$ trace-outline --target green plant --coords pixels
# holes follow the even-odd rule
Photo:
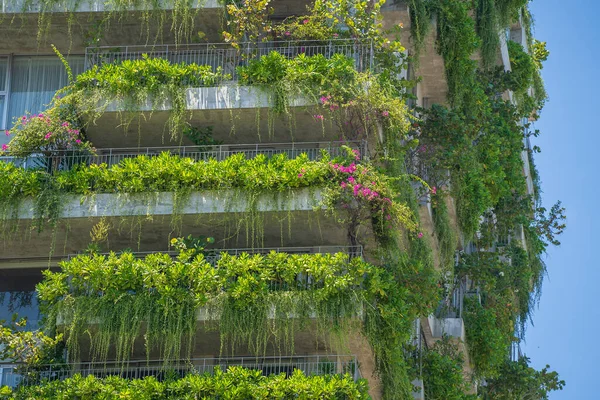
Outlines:
[[[548,400],[550,392],[562,390],[565,385],[565,381],[560,379],[557,372],[549,370],[550,366],[546,365],[543,369],[539,371],[529,366],[529,359],[526,357],[519,357],[518,361],[506,360],[500,368],[498,377],[486,380],[487,385],[479,389],[483,399],[488,400],[510,400],[531,399]]]
[[[512,41],[507,41],[511,66],[511,71],[510,75],[511,83],[511,89],[519,96],[523,96],[527,94],[527,90],[533,85],[533,78],[536,68],[534,61],[531,56],[524,50],[523,46],[516,42]]]
[[[475,298],[466,298],[464,320],[470,357],[478,376],[485,377],[494,377],[498,375],[498,371],[503,362],[508,356],[508,350],[511,343],[511,337],[498,326],[498,320],[494,309],[484,308]],[[499,307],[506,306],[506,304]]]
[[[187,251],[187,246],[175,260],[165,254],[152,254],[141,260],[129,253],[120,254],[81,256],[62,263],[60,272],[45,272],[45,279],[37,288],[50,329],[60,320],[65,322],[70,355],[77,357],[78,342],[90,321],[96,321],[97,333],[90,332],[93,358],[105,361],[110,344],[116,345],[118,361],[127,360],[133,344],[139,337],[143,323],[147,326],[143,339],[148,352],[157,347],[165,360],[189,357],[196,332],[196,312],[201,307],[206,307],[222,338],[222,349],[234,353],[239,344],[246,344],[256,354],[264,354],[268,342],[275,341],[281,348],[293,350],[294,332],[315,314],[319,325],[330,329],[349,325],[364,303],[374,301],[379,291],[388,287],[380,269],[355,258],[350,260],[346,254],[293,255],[282,253],[232,256],[222,252],[214,266],[207,261],[202,253]],[[270,314],[274,315],[277,324],[269,323]]]
[[[172,137],[178,137],[185,125],[184,118],[186,107],[185,89],[190,87],[207,86],[214,85],[224,79],[230,79],[229,75],[223,74],[220,67],[215,70],[208,65],[184,64],[171,64],[168,60],[159,58],[150,58],[145,55],[142,59],[134,60],[126,60],[120,63],[96,65],[78,76],[74,83],[64,89],[65,97],[76,104],[77,108],[85,114],[89,114],[93,121],[100,116],[110,104],[116,101],[122,102],[124,109],[129,112],[140,111],[149,102],[154,110],[159,109],[170,103],[171,110],[167,126]]]
[[[22,386],[13,391],[3,388],[0,395],[3,400],[42,400],[56,400],[68,398],[78,398],[87,399],[98,398],[115,399],[119,398],[140,400],[163,399],[221,398],[233,399],[268,398],[289,399],[296,398],[298,393],[302,393],[302,398],[309,400],[354,400],[369,399],[366,380],[354,381],[350,375],[305,376],[300,370],[295,370],[288,378],[284,374],[263,376],[261,371],[250,370],[239,367],[230,367],[225,373],[216,367],[214,375],[206,374],[201,375],[191,373],[181,378],[160,381],[154,377],[129,380],[116,376],[112,376],[102,379],[90,375],[84,378],[80,375],[61,381],[50,381],[37,386]]]
[[[194,127],[188,124],[183,130],[183,135],[189,139],[193,144],[202,148],[207,147],[221,145],[224,141],[215,140],[213,137],[213,127],[209,126],[202,128]]]
[[[464,361],[455,344],[451,342],[450,338],[444,337],[441,341],[437,342],[433,348],[425,350],[423,356],[423,376],[425,392],[425,398],[435,400],[465,400],[473,398],[465,394],[469,388],[469,384],[465,380],[463,373],[463,367]]]

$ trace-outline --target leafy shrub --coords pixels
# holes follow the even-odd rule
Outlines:
[[[275,340],[287,349],[294,344],[294,332],[299,321],[307,321],[314,313],[320,325],[330,330],[346,324],[359,313],[363,302],[373,301],[376,294],[388,288],[389,283],[382,277],[382,270],[345,254],[320,254],[294,255],[272,252],[267,255],[248,255],[233,256],[223,253],[213,267],[202,255],[184,251],[175,261],[168,254],[153,254],[138,260],[133,254],[80,256],[62,263],[60,272],[45,272],[45,280],[36,287],[44,312],[49,318],[50,328],[59,320],[65,321],[69,347],[77,358],[79,334],[85,330],[90,321],[96,321],[98,333],[90,333],[94,358],[105,360],[111,343],[116,346],[118,360],[126,360],[134,342],[141,332],[143,323],[147,326],[144,339],[147,350],[158,347],[166,360],[190,356],[191,346],[196,333],[196,312],[201,307],[207,307],[212,320],[218,325],[224,347],[229,345],[232,353],[240,343],[248,344],[254,353],[263,354],[268,341]],[[277,323],[269,323],[270,315],[274,315]]]
[[[91,375],[84,378],[78,375],[63,381],[55,381],[36,386],[24,386],[12,391],[3,389],[0,395],[3,400],[24,400],[95,399],[100,398],[109,400],[126,399],[138,400],[167,399],[225,398],[234,400],[253,399],[294,399],[301,393],[303,399],[326,400],[354,400],[369,399],[367,381],[361,380],[355,383],[350,375],[305,376],[301,371],[297,370],[288,378],[284,374],[267,376],[262,376],[262,371],[249,370],[238,367],[230,367],[225,373],[216,368],[214,376],[190,374],[180,379],[160,381],[153,377],[141,379],[128,380],[115,376],[100,379]]]

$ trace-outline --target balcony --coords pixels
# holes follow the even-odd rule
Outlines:
[[[0,365],[0,386],[16,387],[18,385],[32,385],[39,384],[40,380],[57,381],[68,379],[78,374],[84,377],[91,375],[100,378],[115,376],[128,379],[142,379],[151,375],[161,381],[176,374],[181,377],[192,373],[213,375],[216,369],[226,370],[234,366],[261,371],[264,376],[284,374],[289,377],[296,370],[300,370],[306,375],[338,375],[351,374],[355,381],[361,378],[356,355],[310,355],[306,356],[239,357],[223,358],[196,358],[189,360],[184,360],[166,365],[160,360],[150,360],[130,361],[123,364],[106,362],[73,363],[58,365],[51,365],[39,367],[34,370],[24,369],[18,365]]]
[[[363,141],[351,141],[347,142],[317,142],[258,144],[237,144],[210,146],[182,146],[135,148],[109,148],[97,149],[95,154],[85,154],[75,151],[61,151],[49,156],[38,154],[23,158],[8,156],[0,156],[0,161],[13,163],[19,167],[49,171],[62,171],[69,170],[78,165],[96,165],[105,164],[109,167],[118,164],[125,159],[135,158],[142,155],[149,157],[156,157],[165,152],[178,156],[189,158],[196,162],[207,161],[211,159],[221,161],[235,154],[244,154],[247,159],[253,158],[259,155],[265,155],[269,157],[280,154],[286,154],[289,159],[293,159],[303,154],[307,155],[310,160],[320,160],[324,154],[334,157],[345,155],[344,146],[359,150],[359,154],[363,159],[367,153],[367,143]]]
[[[42,12],[47,13],[97,12],[114,11],[120,10],[123,7],[116,7],[113,2],[102,0],[65,0],[60,2],[56,2],[53,6],[49,7],[41,2],[34,0],[0,0],[0,13],[38,13]],[[127,9],[130,11],[149,11],[157,9],[170,10],[175,7],[172,1],[167,0],[165,1],[157,2],[156,5],[150,6],[143,4],[134,4]],[[217,0],[197,0],[195,1],[190,1],[189,8],[204,8],[209,9],[222,7]]]
[[[308,56],[320,55],[329,58],[338,53],[353,59],[356,71],[366,71],[374,67],[374,54],[372,42],[342,39],[327,41],[241,43],[238,50],[229,44],[221,43],[178,45],[92,47],[85,50],[85,69],[144,57],[168,59],[171,63],[182,63],[212,66],[213,70],[220,68],[226,76],[213,85],[204,87],[191,87],[186,89],[186,109],[189,114],[189,123],[195,126],[213,126],[215,139],[224,140],[231,137],[233,124],[236,138],[240,142],[253,142],[260,138],[267,141],[287,141],[291,137],[301,137],[303,141],[317,141],[338,132],[334,124],[323,124],[315,120],[314,114],[322,114],[320,107],[316,110],[315,100],[300,96],[289,99],[289,105],[296,109],[292,120],[287,118],[274,118],[269,109],[276,105],[273,94],[258,87],[238,85],[240,79],[237,68],[274,51],[291,58],[304,54]],[[135,118],[120,129],[126,135],[105,135],[123,123],[119,113],[126,109],[122,100],[116,99],[112,102],[108,99],[103,114],[87,127],[88,137],[99,147],[117,147],[117,143],[127,146],[154,146],[163,144],[166,135],[164,129],[173,108],[168,100],[158,106],[150,100],[135,109],[143,118]]]
[[[229,83],[238,81],[237,67],[247,65],[250,61],[259,59],[275,51],[289,58],[294,58],[302,54],[309,56],[323,55],[328,59],[337,54],[343,55],[354,60],[356,71],[364,72],[373,68],[374,60],[374,51],[372,41],[361,41],[354,39],[336,39],[327,41],[273,41],[256,43],[252,42],[239,43],[239,50],[226,43],[197,43],[173,45],[110,46],[88,47],[85,51],[85,69],[89,71],[94,65],[99,67],[105,64],[120,63],[126,60],[139,60],[145,57],[166,59],[173,64],[179,63],[203,65],[209,65],[215,70],[220,67],[224,74],[230,75]]]

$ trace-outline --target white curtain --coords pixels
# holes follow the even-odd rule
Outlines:
[[[42,112],[53,97],[57,90],[67,85],[68,79],[66,71],[61,61],[55,56],[38,56],[36,57],[14,57],[12,62],[10,94],[8,108],[9,126],[13,123],[15,118],[19,118],[27,113],[36,114]],[[68,59],[74,75],[80,74],[84,68],[84,57],[76,56]]]
[[[0,129],[6,129],[5,124],[4,118],[4,114],[6,103],[6,90],[7,76],[6,76],[8,68],[8,57],[0,57]]]

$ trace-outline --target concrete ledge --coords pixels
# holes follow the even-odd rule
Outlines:
[[[59,218],[121,217],[126,216],[168,215],[175,214],[206,214],[244,212],[250,208],[250,203],[242,190],[222,190],[216,191],[194,192],[184,199],[176,199],[174,193],[170,192],[145,193],[127,194],[98,194],[90,196],[74,195],[67,195],[62,200],[63,207]],[[280,211],[310,211],[320,206],[321,189],[295,189],[285,194],[277,192],[260,195],[256,201],[256,210],[261,212]],[[18,212],[18,219],[34,219],[34,200],[30,198],[25,200],[20,204]],[[178,200],[183,203],[176,209],[174,205]]]
[[[241,86],[233,83],[214,87],[208,87],[190,88],[186,89],[186,109],[191,111],[196,110],[216,110],[239,109],[270,108],[275,105],[275,98],[273,94],[254,86]],[[139,108],[139,112],[160,111],[168,111],[172,109],[170,101],[166,101],[162,104],[154,104],[149,100]],[[104,112],[117,112],[126,111],[122,101],[114,101],[107,106]],[[296,107],[311,105],[311,102],[306,98],[289,98],[289,106]]]
[[[466,339],[466,335],[465,331],[464,322],[462,318],[447,318],[439,319],[433,316],[429,316],[428,319],[432,334],[433,338],[440,338],[446,335],[452,338],[457,338],[464,342]]]
[[[45,12],[54,12],[58,13],[69,12],[97,12],[114,11],[114,8],[109,6],[102,0],[84,0],[80,1],[74,0],[67,0],[59,4],[50,10],[45,10]],[[40,6],[34,1],[27,5],[24,11],[24,6],[25,0],[0,0],[0,13],[12,13],[16,14],[23,13],[40,13]],[[223,6],[219,4],[218,0],[196,0],[191,6],[191,8],[202,9],[209,9],[222,8]],[[160,9],[167,10],[174,9],[172,1],[167,0],[161,5]],[[155,8],[139,7],[130,7],[128,11],[153,11]]]

